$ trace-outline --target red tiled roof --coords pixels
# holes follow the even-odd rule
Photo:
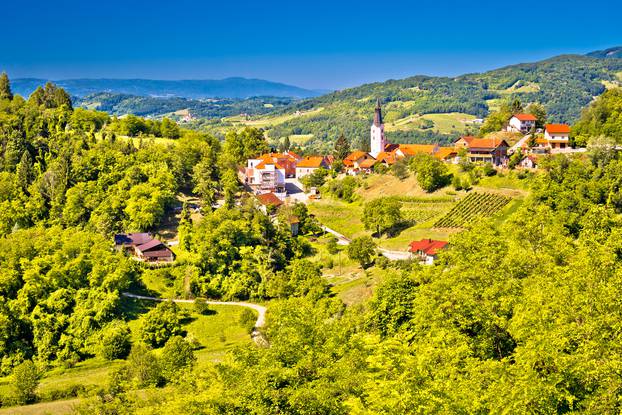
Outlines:
[[[444,248],[448,245],[448,242],[444,241],[428,239],[418,241],[414,241],[410,243],[409,252],[416,252],[420,251],[428,255],[436,255],[438,251]]]
[[[437,147],[436,145],[420,144],[399,144],[399,150],[407,156],[411,156],[422,153],[432,154]]]
[[[277,207],[282,205],[283,203],[275,194],[270,192],[271,193],[266,193],[258,195],[257,194],[257,199],[265,206],[273,206]]]
[[[536,121],[537,119],[534,115],[530,114],[519,113],[512,116],[514,117],[521,121]]]
[[[550,134],[553,133],[570,133],[570,126],[565,124],[547,124],[545,127],[547,132]]]
[[[296,166],[296,167],[309,168],[317,168],[321,167],[323,162],[324,162],[324,157],[320,156],[309,156],[311,157],[306,157],[298,162]]]

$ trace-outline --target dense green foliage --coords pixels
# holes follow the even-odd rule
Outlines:
[[[547,169],[534,183],[533,194],[508,222],[501,225],[487,222],[453,237],[451,248],[440,256],[439,266],[391,270],[367,307],[344,308],[337,299],[297,298],[271,304],[266,334],[271,347],[250,347],[236,351],[225,361],[182,382],[176,393],[144,403],[120,403],[115,407],[131,414],[138,409],[164,413],[321,413],[329,414],[404,413],[469,413],[524,412],[526,408],[538,413],[618,413],[622,388],[617,369],[622,354],[619,324],[622,319],[621,265],[622,223],[615,208],[603,193],[616,181],[609,175],[620,168],[618,159],[603,167],[594,167],[590,161],[559,156],[548,161]]]
[[[622,142],[622,88],[616,88],[606,92],[593,102],[589,107],[584,110],[578,122],[573,126],[572,135],[575,144],[579,146],[585,146],[588,142],[590,137],[606,136],[612,138],[619,144]]]
[[[361,219],[366,229],[375,231],[376,236],[379,237],[386,232],[390,233],[397,225],[401,223],[403,219],[401,211],[401,202],[394,198],[385,197],[372,200],[365,204],[362,217]]]

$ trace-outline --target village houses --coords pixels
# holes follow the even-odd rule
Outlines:
[[[129,233],[125,234],[118,234],[114,236],[115,249],[126,252],[131,255],[134,259],[145,262],[152,263],[170,263],[174,261],[175,255],[167,245],[157,239],[155,239],[148,233]]]

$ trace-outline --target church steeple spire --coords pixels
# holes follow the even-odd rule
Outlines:
[[[374,121],[373,120],[374,125],[378,127],[382,124],[383,124],[380,99],[378,97],[375,110]]]

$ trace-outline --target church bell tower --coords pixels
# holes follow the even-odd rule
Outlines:
[[[386,143],[384,132],[384,126],[382,118],[381,107],[379,98],[377,100],[377,104],[375,109],[374,120],[371,126],[371,134],[370,153],[375,159],[381,151],[382,153],[385,149]]]

